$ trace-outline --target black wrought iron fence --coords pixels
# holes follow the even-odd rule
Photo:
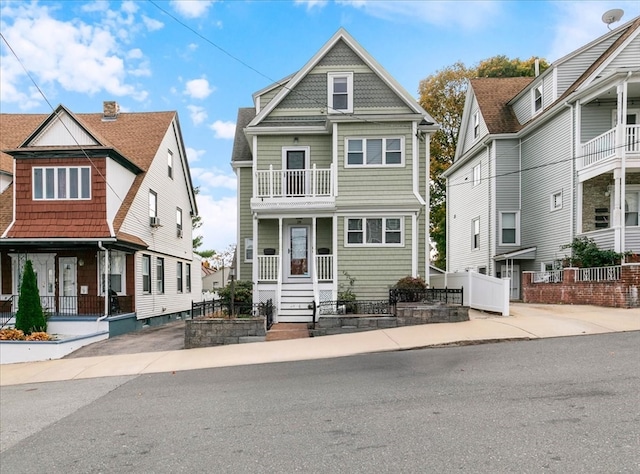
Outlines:
[[[101,316],[105,314],[105,300],[103,296],[91,295],[82,295],[78,296],[40,296],[41,305],[47,317],[56,316],[70,317],[77,316]],[[124,296],[112,295],[109,299],[109,303],[106,309],[108,314],[111,315],[134,312],[132,296]],[[0,324],[5,325],[10,319],[14,317],[18,307],[19,300],[18,295],[12,295],[11,298],[0,301]]]
[[[271,327],[273,323],[274,304],[270,298],[266,303],[255,303],[235,301],[233,305],[222,300],[208,300],[197,302],[192,302],[191,318],[204,317],[227,317],[232,314],[235,317],[256,317],[261,316],[266,318],[267,328]]]

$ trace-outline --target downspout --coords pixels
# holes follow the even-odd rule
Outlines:
[[[109,316],[109,306],[110,302],[109,285],[109,278],[108,280],[109,272],[109,260],[108,249],[102,245],[102,241],[98,241],[98,248],[103,251],[105,256],[104,271],[104,280],[105,284],[104,299],[104,315],[98,318],[97,322],[101,321],[105,319]]]

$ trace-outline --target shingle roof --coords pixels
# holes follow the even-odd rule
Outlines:
[[[251,161],[252,159],[252,154],[247,139],[244,134],[244,129],[256,115],[255,108],[239,108],[238,112],[232,155],[232,162]]]
[[[483,118],[486,124],[490,134],[508,133],[516,132],[522,128],[517,119],[511,107],[507,105],[511,99],[532,82],[533,77],[514,77],[512,78],[479,78],[471,79],[470,83],[478,103]]]
[[[114,219],[113,227],[119,239],[137,244],[147,246],[144,242],[137,237],[118,232],[144,177],[145,173],[149,168],[176,114],[175,110],[166,112],[120,113],[115,120],[103,120],[103,113],[83,114],[72,114],[74,118],[107,148],[112,148],[142,171],[136,177]],[[37,130],[50,115],[40,114],[0,114],[1,159],[0,170],[13,173],[13,158],[3,151],[15,150],[31,135]],[[108,227],[104,219],[94,222],[90,218],[91,222],[75,220],[71,223],[58,221],[46,226],[41,222],[37,229],[28,223],[20,222],[20,229],[11,229],[12,234],[19,230],[20,236],[27,235],[32,236],[37,231],[41,237],[91,237],[109,235]],[[0,198],[0,231],[4,231],[11,222],[11,218],[6,222],[4,210],[7,191]],[[34,147],[30,149],[43,151],[44,148]],[[81,149],[73,146],[64,149]]]

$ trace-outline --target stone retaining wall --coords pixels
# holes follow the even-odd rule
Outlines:
[[[216,318],[185,320],[185,349],[216,346],[221,345],[255,342],[261,342],[266,340],[266,324],[264,318],[229,319]]]
[[[434,323],[468,321],[469,319],[468,312],[469,308],[464,306],[451,306],[442,304],[428,305],[420,303],[398,303],[396,311],[397,317],[389,316],[352,315],[348,316],[340,315],[321,316],[314,326],[309,323],[309,331],[311,337],[390,328]]]

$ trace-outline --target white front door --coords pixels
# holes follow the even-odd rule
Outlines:
[[[77,314],[77,274],[76,257],[59,257],[59,297],[58,312],[65,314]]]
[[[520,273],[519,266],[510,263],[501,266],[501,278],[510,278],[510,300],[520,300]]]
[[[288,227],[287,236],[287,253],[288,257],[287,268],[287,276],[289,281],[297,281],[310,278],[309,234],[309,227],[302,225],[293,225]]]

